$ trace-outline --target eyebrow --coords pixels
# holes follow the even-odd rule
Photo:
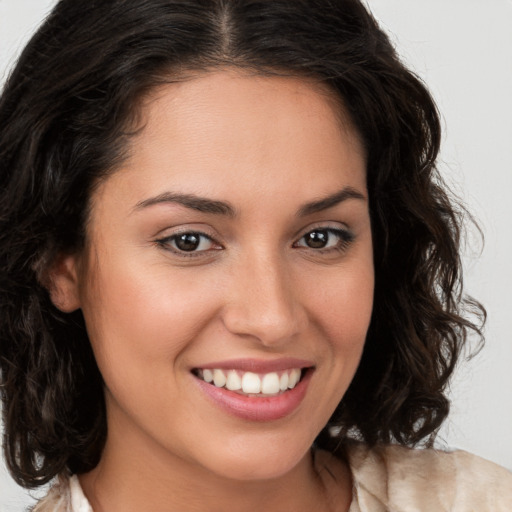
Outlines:
[[[179,193],[165,192],[157,196],[138,202],[133,210],[138,210],[158,204],[173,203],[179,204],[187,208],[195,210],[199,212],[234,217],[236,216],[236,210],[227,202],[201,197],[194,194],[187,194]],[[341,190],[327,197],[307,203],[298,210],[298,216],[303,217],[329,209],[349,199],[356,199],[365,201],[366,197],[362,193],[351,187],[346,187]]]
[[[166,192],[154,197],[138,202],[134,209],[137,210],[151,206],[164,203],[176,203],[191,209],[204,213],[223,215],[231,217],[235,217],[235,210],[229,203],[221,201],[205,198],[192,194],[187,194]]]
[[[351,187],[346,187],[341,190],[327,197],[303,205],[299,210],[298,215],[301,217],[307,216],[329,209],[349,199],[356,199],[366,201],[366,197],[362,193]]]

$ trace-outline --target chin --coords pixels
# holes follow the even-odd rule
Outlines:
[[[229,479],[245,482],[278,479],[283,477],[298,467],[308,454],[312,443],[304,442],[290,443],[290,439],[271,439],[256,443],[249,441],[245,442],[241,441],[232,442],[219,453],[208,458],[205,467],[219,476]]]

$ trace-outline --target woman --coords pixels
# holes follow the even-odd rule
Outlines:
[[[459,255],[460,220],[435,171],[440,132],[436,109],[425,87],[401,65],[387,39],[358,1],[61,1],[26,49],[7,84],[0,103],[1,219],[1,355],[7,463],[17,482],[34,487],[59,476],[59,482],[35,510],[273,510],[398,510],[413,506],[413,510],[509,510],[511,501],[511,476],[503,469],[464,453],[447,454],[404,447],[431,443],[449,408],[444,392],[469,330],[479,333],[483,309],[462,297]],[[474,304],[475,319],[462,316],[465,304]]]

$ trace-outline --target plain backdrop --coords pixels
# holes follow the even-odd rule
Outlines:
[[[439,437],[438,446],[446,448],[463,448],[512,469],[512,238],[512,0],[367,0],[370,8],[388,32],[402,57],[428,85],[438,103],[443,118],[444,132],[440,169],[455,193],[462,198],[479,221],[485,235],[485,246],[482,252],[478,237],[472,232],[468,238],[465,259],[465,282],[467,291],[485,304],[489,314],[486,332],[487,344],[479,355],[460,367],[451,387],[452,411]],[[4,79],[21,48],[54,4],[55,0],[0,0],[0,84]],[[0,512],[17,512],[34,503],[28,492],[17,487],[7,474],[0,457]]]

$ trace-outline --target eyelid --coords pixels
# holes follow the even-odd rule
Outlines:
[[[346,225],[338,223],[334,225],[331,223],[323,224],[319,223],[314,225],[308,226],[296,240],[293,245],[294,247],[308,249],[319,253],[324,252],[337,251],[342,252],[355,240],[355,234]],[[305,245],[298,245],[300,241],[304,239],[305,236],[314,231],[326,231],[339,237],[339,246],[323,248],[312,248]]]
[[[154,241],[158,246],[171,253],[180,257],[198,257],[203,256],[213,251],[220,250],[224,248],[217,240],[214,236],[203,229],[199,229],[187,226],[188,227],[181,227],[172,232],[156,237]],[[193,234],[208,239],[215,247],[210,249],[195,251],[183,251],[171,245],[178,237],[187,234]]]
[[[324,222],[320,221],[308,225],[308,226],[297,231],[295,237],[297,240],[301,238],[312,231],[319,230],[324,230],[336,232],[336,231],[345,233],[353,235],[352,231],[345,223],[333,221],[326,221]]]
[[[225,248],[217,239],[218,237],[210,233],[208,229],[201,228],[199,229],[193,226],[181,226],[171,231],[167,230],[163,230],[164,235],[157,236],[153,242],[163,249],[179,257],[189,258],[192,257],[205,257],[215,251],[221,250]],[[355,238],[354,234],[345,224],[338,222],[331,222],[323,223],[319,222],[308,226],[298,233],[292,246],[295,248],[307,249],[317,253],[338,252],[342,252],[348,248]],[[201,250],[185,251],[173,246],[173,242],[180,236],[185,234],[194,234],[207,239],[211,242],[214,247]],[[314,231],[326,231],[331,234],[337,236],[339,241],[334,247],[313,248],[299,242],[305,238],[305,236]]]

